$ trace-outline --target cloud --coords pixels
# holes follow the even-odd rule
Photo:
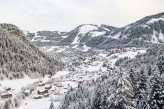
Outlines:
[[[141,18],[145,16],[158,13],[163,11],[164,9],[164,1],[162,0],[0,0],[0,22],[12,23],[25,30],[35,31],[40,30],[55,30],[68,31],[81,24],[93,23],[96,24],[105,24],[114,26],[121,27],[140,19]]]

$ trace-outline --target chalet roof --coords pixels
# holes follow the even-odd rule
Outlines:
[[[25,93],[30,93],[30,90],[25,90]]]
[[[38,90],[39,92],[43,92],[47,89],[43,88],[39,88]]]
[[[34,98],[42,97],[42,96],[37,94],[32,97]]]
[[[14,94],[13,93],[9,91],[9,92],[2,93],[1,96],[10,94]]]
[[[51,84],[46,84],[45,87],[51,87]]]

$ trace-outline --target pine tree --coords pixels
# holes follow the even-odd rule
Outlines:
[[[49,109],[53,109],[54,108],[54,104],[51,102]]]
[[[160,74],[163,74],[164,72],[164,55],[163,54],[159,56],[158,59],[158,63],[157,64]]]
[[[147,93],[147,81],[145,73],[144,75],[144,71],[143,68],[140,72],[140,74],[138,86],[137,89],[138,87],[137,98],[137,105],[138,109],[147,109],[148,108]]]
[[[137,95],[138,89],[137,86],[138,79],[137,81],[138,76],[138,72],[136,72],[132,69],[130,69],[129,74],[129,76],[131,80],[131,84],[133,88],[134,94],[134,99]]]
[[[129,77],[129,73],[126,73],[128,72],[122,70],[121,68],[120,71],[116,72],[115,71],[116,76],[114,81],[116,82],[114,87],[116,88],[113,94],[114,94],[115,97],[112,99],[114,100],[109,102],[113,102],[109,108],[114,109],[132,109],[136,107],[134,101],[133,97],[134,98],[133,88],[131,84],[132,82],[131,83],[131,78]]]
[[[105,87],[99,84],[98,84],[95,90],[95,97],[93,101],[94,105],[94,109],[108,109],[104,107],[108,106],[107,105],[106,95],[107,96],[105,93]]]
[[[6,101],[4,105],[4,109],[11,109],[10,106],[10,105],[9,101]]]
[[[153,109],[163,109],[164,107],[164,83],[163,78],[161,78],[156,75],[152,78],[151,83],[152,81],[152,87],[150,95],[150,101],[149,99],[150,108]]]
[[[15,107],[18,107],[20,103],[19,102],[18,98],[16,96],[14,99],[15,103]]]

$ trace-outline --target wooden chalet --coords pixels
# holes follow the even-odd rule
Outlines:
[[[52,85],[48,84],[50,85],[46,85],[45,88],[46,89],[48,90],[52,88]]]
[[[30,96],[32,94],[32,90],[27,90],[24,92],[25,96]]]
[[[58,87],[62,87],[62,83],[58,83],[57,86]]]
[[[46,89],[40,89],[39,91],[38,89],[38,94],[41,95],[47,94],[48,92],[48,90]]]
[[[78,84],[79,82],[79,84],[83,84],[84,80],[79,80]]]
[[[47,94],[44,94],[43,97],[45,98],[49,97],[49,96],[48,92]]]
[[[4,89],[7,91],[10,91],[11,89],[12,88],[8,87]]]
[[[45,86],[45,83],[39,83],[38,86],[41,86],[39,87],[44,86]]]
[[[58,82],[54,82],[54,84],[52,85],[57,86]]]
[[[4,99],[8,99],[12,97],[12,93],[10,93],[6,92],[6,93],[1,94],[1,98]]]
[[[43,97],[39,95],[36,95],[32,98],[37,99],[41,99]]]
[[[54,95],[58,95],[59,93],[59,91],[56,91],[55,90]]]

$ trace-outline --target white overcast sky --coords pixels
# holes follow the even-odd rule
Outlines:
[[[20,28],[24,30],[34,31],[41,30],[51,30],[68,31],[75,28],[77,26],[81,24],[105,24],[118,27],[121,27],[140,19],[145,16],[162,12],[164,12],[164,0],[0,0],[0,23],[11,23],[16,25]]]

